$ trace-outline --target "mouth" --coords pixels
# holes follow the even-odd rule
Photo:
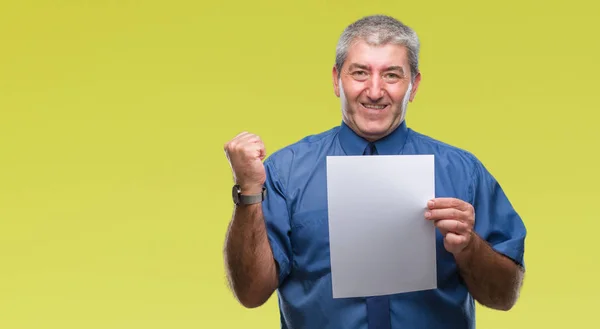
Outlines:
[[[364,103],[360,103],[362,107],[366,109],[379,111],[384,110],[390,105],[388,104],[376,104]]]

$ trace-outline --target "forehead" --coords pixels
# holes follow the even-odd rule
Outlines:
[[[366,65],[372,68],[384,68],[390,66],[400,66],[408,69],[408,60],[406,47],[402,45],[392,44],[388,44],[377,46],[370,45],[366,42],[362,40],[355,41],[349,48],[344,66],[347,66],[353,63],[364,65]]]

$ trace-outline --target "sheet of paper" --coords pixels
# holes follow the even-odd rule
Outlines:
[[[433,223],[424,219],[427,201],[435,197],[434,155],[380,155],[376,156],[327,156],[327,186],[331,266],[334,298],[375,296],[432,289],[437,288],[435,229]]]

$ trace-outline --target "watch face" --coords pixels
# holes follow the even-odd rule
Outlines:
[[[232,191],[232,197],[235,204],[239,204],[239,193],[241,192],[239,187],[238,185],[234,185]]]

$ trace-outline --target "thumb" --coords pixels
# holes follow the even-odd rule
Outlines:
[[[260,143],[259,141],[258,156],[261,161],[265,159],[266,157],[266,152],[264,144],[263,145],[262,140]]]
[[[266,158],[266,154],[265,150],[261,148],[259,151],[259,156],[260,160],[264,160]]]

